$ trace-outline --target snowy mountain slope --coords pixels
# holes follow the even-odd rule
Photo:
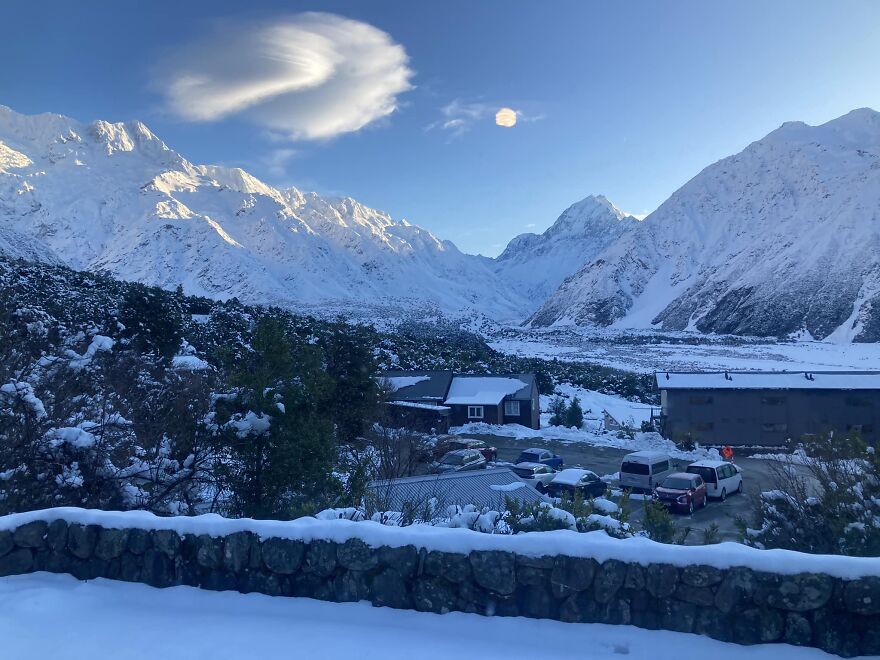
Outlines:
[[[355,304],[381,303],[419,309],[427,304],[453,311],[473,306],[497,318],[521,318],[526,298],[503,283],[484,259],[461,253],[454,245],[404,221],[398,222],[351,199],[326,199],[312,193],[274,189],[240,169],[194,165],[165,144],[140,122],[83,124],[59,115],[24,116],[0,105],[0,230],[17,232],[48,245],[66,264],[79,269],[105,269],[118,277],[171,288],[181,283],[188,293],[288,306],[338,300]]]
[[[21,234],[0,226],[0,256],[16,259],[41,262],[54,265],[62,265],[63,261],[45,244],[29,236]]]
[[[705,168],[646,219],[565,282],[529,320],[535,326],[569,323],[623,327],[654,327],[737,334],[784,335],[805,330],[814,337],[845,341],[880,341],[880,113],[863,108],[815,128],[799,122],[787,123],[742,151]]]
[[[525,233],[514,238],[494,263],[495,272],[534,302],[534,309],[553,293],[565,278],[576,272],[624,234],[637,226],[637,220],[621,212],[602,195],[592,195],[570,206],[562,213],[552,226],[541,234]]]

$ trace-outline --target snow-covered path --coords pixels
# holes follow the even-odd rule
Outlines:
[[[623,656],[659,660],[706,657],[715,660],[736,660],[748,653],[750,660],[804,660],[834,657],[820,651],[781,645],[742,647],[693,635],[620,626],[574,624],[518,618],[492,618],[456,613],[438,615],[371,607],[368,603],[338,604],[305,599],[270,597],[257,594],[219,593],[184,587],[160,590],[142,585],[102,580],[81,582],[68,575],[38,574],[0,578],[0,634],[4,660],[113,658],[117,660],[222,660],[244,658],[339,658],[365,660],[477,658],[483,660],[529,658],[589,657],[593,660],[617,659]]]

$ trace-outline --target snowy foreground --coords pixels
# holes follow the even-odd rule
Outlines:
[[[626,657],[678,660],[685,658],[739,659],[747,652],[751,660],[802,660],[834,657],[816,649],[773,644],[747,648],[695,635],[598,624],[575,624],[520,618],[491,618],[458,613],[440,615],[373,607],[367,603],[345,604],[230,592],[211,592],[189,587],[157,588],[102,579],[83,583],[70,576],[38,573],[0,579],[0,632],[5,660],[52,658],[56,660],[112,657],[116,660],[282,658],[434,659],[464,658],[493,659],[587,657],[596,660]]]

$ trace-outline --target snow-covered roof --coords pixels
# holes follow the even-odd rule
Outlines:
[[[461,377],[455,376],[452,381],[445,403],[449,405],[497,405],[507,396],[513,395],[529,385],[518,378],[485,376],[487,377]]]
[[[440,412],[447,412],[451,410],[448,406],[437,405],[425,403],[405,401],[390,401],[388,405],[425,410]]]
[[[553,479],[553,483],[556,483],[573,486],[578,484],[582,477],[589,474],[596,475],[592,471],[578,468],[567,468],[557,473]]]
[[[452,371],[387,371],[379,375],[380,382],[392,390],[394,401],[404,401],[430,403],[437,404],[442,402],[447,393],[452,377]]]
[[[745,372],[692,372],[688,373],[664,372],[656,372],[657,389],[802,389],[821,390],[828,389],[851,390],[880,390],[880,372],[876,371],[766,372],[753,371]]]
[[[384,379],[392,389],[394,391],[396,391],[403,388],[410,387],[419,383],[430,379],[430,375],[424,375],[420,376],[408,376],[388,377]]]

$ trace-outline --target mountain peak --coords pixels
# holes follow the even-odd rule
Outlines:
[[[853,110],[845,114],[818,125],[811,125],[801,121],[788,121],[755,144],[769,143],[776,145],[787,143],[798,144],[817,143],[829,146],[865,148],[880,147],[880,113],[868,107]]]

